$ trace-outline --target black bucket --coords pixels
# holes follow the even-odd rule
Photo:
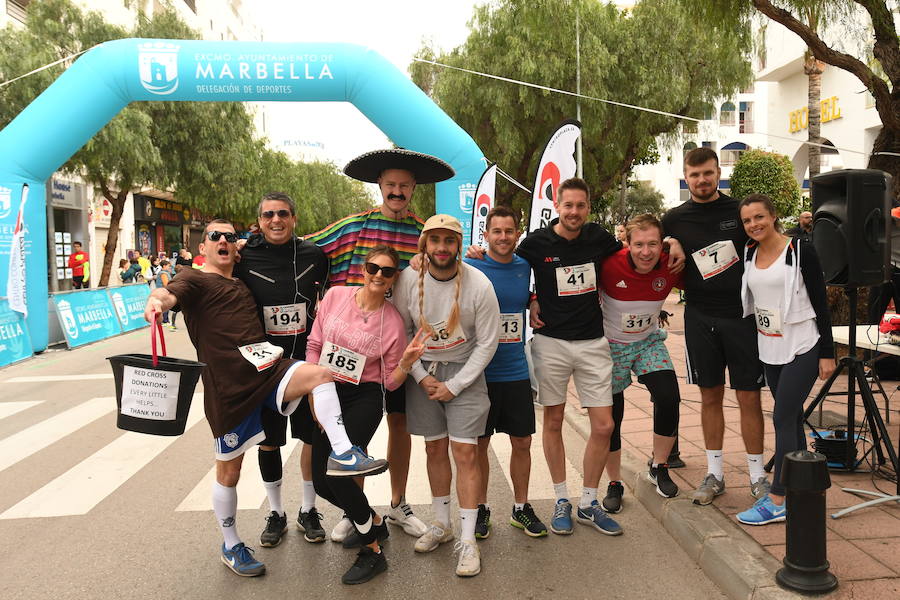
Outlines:
[[[121,429],[142,433],[167,436],[176,436],[184,433],[194,391],[205,364],[195,361],[166,357],[165,344],[161,324],[157,322],[155,326],[151,325],[152,355],[140,354],[127,354],[108,357],[112,367],[115,383],[117,403],[117,426]],[[160,336],[163,356],[156,356],[156,332],[157,328]]]

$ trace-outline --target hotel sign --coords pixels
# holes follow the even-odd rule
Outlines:
[[[841,110],[838,104],[839,99],[836,95],[820,101],[821,123],[824,123],[838,119],[842,117]],[[808,107],[804,107],[800,109],[789,112],[789,129],[790,133],[795,133],[808,128]]]

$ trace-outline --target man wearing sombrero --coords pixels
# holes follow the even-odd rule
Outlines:
[[[418,241],[425,222],[408,209],[416,185],[436,183],[453,177],[456,173],[450,165],[436,157],[404,149],[385,149],[367,152],[352,160],[345,166],[344,173],[357,180],[378,184],[382,199],[382,205],[361,213],[350,215],[307,237],[322,248],[331,261],[330,285],[362,285],[364,258],[369,249],[382,243],[394,248],[400,256],[400,269],[405,269],[418,250]],[[388,522],[400,526],[410,535],[420,538],[427,530],[426,525],[416,517],[404,498],[407,481],[411,448],[411,439],[406,426],[406,401],[404,387],[386,394],[386,407],[389,432],[388,443],[392,496],[390,512],[386,516]],[[351,520],[344,518],[332,531],[331,540],[349,542],[344,538],[355,536]]]

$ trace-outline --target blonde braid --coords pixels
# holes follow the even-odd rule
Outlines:
[[[457,267],[457,275],[456,279],[454,305],[451,310],[447,323],[447,328],[448,334],[452,334],[459,323],[460,316],[459,299],[461,293],[461,289],[463,274],[462,251],[462,237],[458,235],[459,243],[459,250],[456,257]]]
[[[425,316],[424,303],[424,280],[425,274],[428,269],[428,264],[427,257],[424,250],[425,242],[423,235],[418,242],[418,248],[422,259],[419,271],[418,292],[418,304],[420,313],[419,318],[419,324],[422,329],[429,334],[435,334],[431,325],[427,320]]]

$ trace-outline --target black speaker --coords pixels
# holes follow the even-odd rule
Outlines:
[[[828,172],[814,177],[811,182],[813,217],[813,243],[823,268],[826,284],[853,287],[878,285],[886,281],[890,273],[890,244],[891,176],[885,172],[874,170],[847,169]]]

